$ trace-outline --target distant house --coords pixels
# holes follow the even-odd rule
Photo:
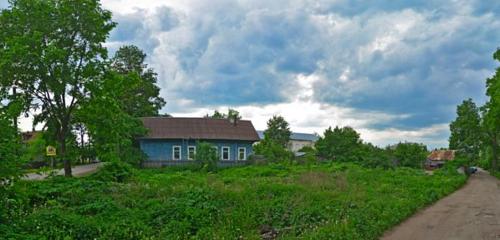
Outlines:
[[[425,166],[432,169],[441,167],[448,161],[454,160],[455,156],[455,150],[433,150],[428,156],[426,161]]]
[[[302,148],[306,146],[313,147],[315,143],[319,138],[319,136],[315,134],[301,133],[292,132],[290,136],[290,140],[288,144],[288,149],[293,152],[297,152]],[[264,131],[257,131],[261,140],[264,139]]]
[[[149,130],[146,136],[139,138],[139,144],[142,151],[147,155],[148,159],[142,165],[146,167],[151,167],[180,165],[193,162],[196,151],[196,146],[199,141],[211,143],[215,149],[220,160],[220,165],[233,165],[245,163],[250,155],[253,153],[252,144],[260,139],[251,121],[244,120],[232,121],[225,119],[199,118],[148,117],[142,119],[144,126]]]

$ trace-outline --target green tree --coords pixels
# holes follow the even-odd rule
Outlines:
[[[205,142],[199,142],[197,145],[196,149],[195,160],[201,164],[203,169],[207,170],[208,171],[216,171],[217,169],[217,164],[218,160],[217,151],[212,144]]]
[[[282,148],[286,148],[287,147],[290,140],[291,133],[288,122],[281,116],[273,116],[272,118],[268,120],[267,124],[267,128],[264,132],[264,140],[267,142],[272,142],[282,147]]]
[[[91,143],[97,155],[102,161],[123,161],[137,166],[145,158],[140,150],[134,146],[134,139],[142,135],[146,132],[140,120],[130,115],[120,98],[129,91],[131,86],[135,86],[141,83],[139,79],[134,82],[122,75],[112,72],[108,72],[102,79],[94,81],[87,86],[92,95],[82,105],[77,114],[77,119],[81,120],[87,128]]]
[[[19,92],[20,97],[27,99],[26,106],[34,106],[41,112],[42,120],[50,123],[54,130],[59,147],[58,152],[63,160],[65,175],[71,177],[71,163],[67,156],[66,146],[74,121],[75,112],[80,108],[81,104],[89,94],[86,86],[101,75],[103,70],[102,60],[107,57],[107,50],[103,45],[110,31],[114,28],[115,24],[111,19],[111,13],[102,8],[98,0],[81,0],[77,1],[63,0],[11,0],[9,9],[4,9],[0,14],[0,26],[2,30],[0,34],[0,77],[4,86],[15,87]]]
[[[218,110],[215,110],[213,114],[211,115],[208,114],[204,117],[208,118],[221,119],[228,119],[236,121],[241,119],[240,113],[236,110],[231,108],[229,108],[227,114],[219,112]]]
[[[121,46],[112,59],[111,64],[112,69],[117,72],[124,75],[124,78],[133,84],[127,90],[124,95],[120,96],[120,99],[125,107],[125,111],[130,115],[135,117],[156,116],[159,114],[159,110],[166,104],[165,100],[159,96],[160,92],[160,89],[157,85],[157,73],[156,73],[144,63],[146,55],[143,51],[136,46],[133,45]]]
[[[486,95],[488,96],[488,100],[482,109],[483,111],[483,120],[482,124],[485,135],[485,141],[486,149],[490,149],[491,153],[491,170],[494,172],[498,170],[498,152],[500,148],[500,67],[498,67],[493,77],[487,79],[486,86]],[[497,49],[493,56],[495,60],[500,61],[500,49]]]
[[[348,127],[339,128],[338,126],[333,129],[330,127],[324,131],[324,136],[319,138],[315,144],[318,153],[321,157],[335,160],[340,161],[360,161],[359,156],[362,146],[362,141],[359,134],[353,128],[346,126]]]
[[[425,145],[418,143],[414,143],[406,142],[397,144],[394,150],[394,156],[398,162],[400,166],[416,168],[422,168],[425,161],[428,155],[427,147]]]
[[[21,174],[21,170],[22,162],[20,157],[22,152],[20,140],[17,130],[13,124],[12,118],[12,114],[8,113],[8,109],[0,104],[0,171],[0,188],[8,187],[8,184],[3,184],[7,181],[12,181],[18,178]]]
[[[479,114],[479,110],[475,103],[471,99],[467,99],[457,107],[457,117],[450,125],[450,130],[451,134],[449,140],[449,149],[457,150],[458,154],[464,156],[470,162],[478,160],[481,146],[481,119]]]

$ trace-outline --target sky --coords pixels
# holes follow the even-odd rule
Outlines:
[[[266,128],[266,121],[275,114],[284,116],[293,131],[322,133],[329,126],[350,126],[358,130],[365,141],[381,146],[402,141],[422,142],[432,148],[448,146],[448,123],[455,118],[456,105],[468,97],[480,104],[484,103],[485,79],[492,75],[498,64],[492,60],[492,54],[500,45],[500,0],[420,0],[398,1],[385,0],[373,1],[349,0],[158,0],[102,0],[102,6],[113,12],[113,20],[119,24],[111,33],[106,45],[111,54],[122,45],[135,44],[148,54],[147,62],[158,74],[158,84],[167,103],[162,112],[178,116],[200,117],[215,110],[224,111],[234,107],[259,130]],[[5,6],[5,0],[0,0],[0,7]]]

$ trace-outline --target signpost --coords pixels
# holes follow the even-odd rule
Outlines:
[[[51,162],[52,162],[51,164],[53,168],[55,167],[54,164],[55,164],[54,159],[57,154],[56,153],[56,148],[54,146],[50,146],[50,145],[46,147],[46,155],[49,157],[51,157]]]

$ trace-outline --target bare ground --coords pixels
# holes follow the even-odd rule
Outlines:
[[[465,186],[426,209],[416,214],[386,233],[381,239],[386,240],[420,239],[431,240],[435,239],[439,240],[452,239],[456,240],[467,239],[500,239],[500,181],[494,177],[490,176],[487,172],[480,170],[470,178]]]

